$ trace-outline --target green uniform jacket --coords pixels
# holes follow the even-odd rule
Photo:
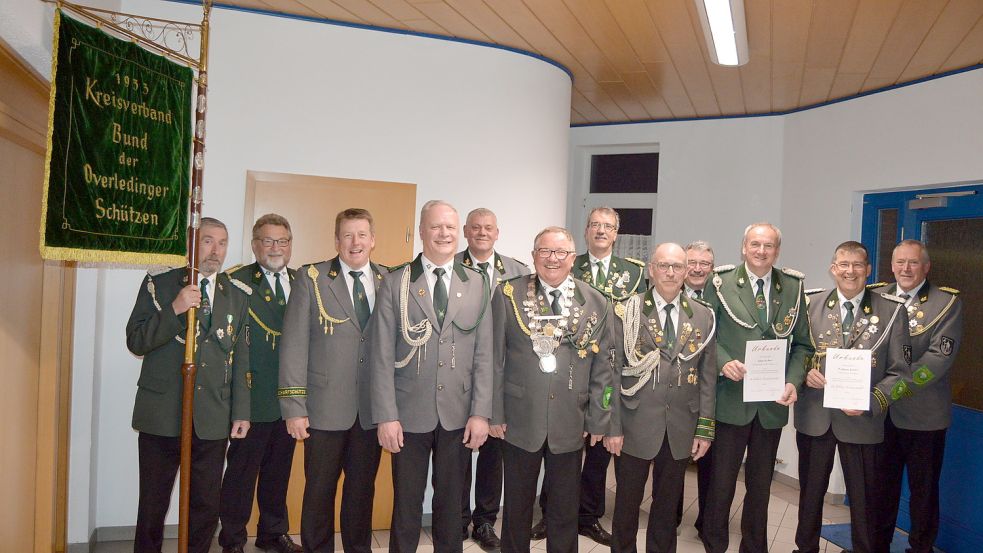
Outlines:
[[[253,291],[249,298],[249,325],[247,342],[249,347],[250,365],[247,375],[247,384],[251,391],[251,422],[273,422],[282,418],[277,394],[279,375],[279,349],[285,306],[278,307],[275,294],[258,262],[231,271],[230,277],[248,285]],[[288,276],[291,283],[296,279],[296,270],[287,268]]]
[[[717,321],[717,365],[718,373],[727,362],[737,359],[743,363],[747,341],[782,338],[789,342],[786,370],[786,382],[800,388],[805,380],[806,364],[815,351],[810,338],[803,285],[804,275],[789,269],[772,269],[768,328],[762,330],[758,325],[752,282],[743,263],[735,269],[734,266],[718,267],[704,296],[715,312]],[[716,409],[716,421],[734,425],[747,425],[757,414],[763,427],[768,429],[781,428],[788,422],[788,408],[773,402],[743,402],[743,381],[733,381],[720,375],[717,382]]]
[[[184,359],[186,316],[174,314],[171,304],[181,289],[187,285],[187,268],[179,268],[155,275],[148,275],[142,283],[126,329],[127,347],[135,355],[143,357],[131,426],[138,431],[166,437],[180,437],[181,427],[182,381],[181,368]],[[214,308],[210,328],[200,328],[195,359],[197,366],[194,400],[193,427],[199,438],[209,440],[225,439],[229,436],[232,420],[250,420],[250,398],[246,380],[249,363],[249,351],[244,339],[248,314],[248,296],[223,273],[219,273],[214,289],[210,291]]]
[[[589,284],[600,290],[616,303],[622,303],[633,295],[647,290],[644,268],[645,264],[639,261],[621,258],[611,255],[606,281],[601,283],[594,282],[592,269],[588,253],[576,256],[572,270],[573,277]]]

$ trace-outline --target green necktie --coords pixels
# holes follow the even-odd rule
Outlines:
[[[763,332],[767,330],[768,326],[767,317],[767,304],[764,292],[764,280],[760,278],[756,280],[757,288],[755,298],[755,304],[758,314],[758,321]]]
[[[553,298],[551,302],[551,306],[552,314],[557,316],[561,315],[562,311],[562,306],[560,302],[561,290],[555,289],[550,292],[550,294]]]
[[[285,293],[281,283],[280,276],[281,276],[279,272],[274,273],[275,282],[274,291],[278,309],[281,313],[285,310],[286,302]]]
[[[199,318],[203,328],[207,329],[210,328],[211,315],[212,309],[209,299],[208,290],[209,278],[203,278],[200,285],[201,299],[199,313]]]
[[[486,261],[487,262],[479,262],[478,265],[481,270],[485,276],[488,276],[488,270],[490,263]],[[488,282],[490,287],[494,288],[493,287],[491,278],[489,276]]]
[[[847,301],[843,303],[843,305],[847,312],[845,317],[844,317],[842,329],[844,340],[844,346],[848,336],[851,333],[855,318],[854,315],[854,305],[852,301]]]
[[[668,304],[663,308],[666,314],[665,323],[663,326],[665,338],[665,345],[666,349],[671,349],[674,341],[676,332],[674,326],[671,316],[671,312],[674,307],[674,304]]]
[[[436,280],[433,295],[433,304],[439,324],[442,328],[446,313],[448,302],[448,293],[442,277],[446,272],[443,268],[438,267],[433,270]]]
[[[694,289],[693,292],[692,297],[696,298],[697,299],[701,299],[702,297],[702,290],[698,289]]]
[[[349,275],[353,278],[353,302],[356,314],[359,321],[360,328],[364,331],[368,322],[370,315],[370,308],[365,289],[361,281],[362,271],[349,271]]]
[[[601,286],[605,285],[607,280],[607,275],[604,269],[603,261],[596,261],[595,264],[597,268],[597,272],[596,285]]]

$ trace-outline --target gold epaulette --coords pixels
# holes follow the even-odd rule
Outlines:
[[[802,280],[806,279],[804,273],[794,269],[786,267],[782,267],[781,272],[786,275],[791,276],[798,279]]]
[[[873,283],[866,285],[866,289],[869,290],[886,286],[889,284],[886,282],[875,282],[877,283]]]
[[[945,292],[949,293],[953,295],[957,295],[961,292],[960,291],[951,287],[939,286],[938,289]]]
[[[245,266],[243,264],[239,263],[228,268],[223,272],[227,274],[228,275],[230,275]]]
[[[624,259],[629,262],[634,264],[640,267],[645,267],[646,263],[640,260],[634,258],[626,257]]]

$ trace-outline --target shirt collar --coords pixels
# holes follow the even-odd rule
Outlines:
[[[756,286],[756,282],[759,278],[763,279],[764,283],[764,289],[769,289],[770,287],[772,276],[772,272],[770,269],[765,276],[759,277],[752,272],[745,262],[745,270],[752,285]]]
[[[595,266],[598,261],[602,262],[602,263],[605,268],[609,266],[612,255],[613,254],[609,254],[602,258],[595,257],[593,254],[588,251],[589,259],[591,266]]]
[[[910,291],[905,291],[898,287],[897,290],[897,295],[901,296],[900,295],[905,293],[909,295],[909,299],[917,297],[920,290],[925,286],[926,280],[923,280]]]
[[[368,274],[369,270],[369,263],[366,263],[363,267],[359,268],[353,268],[349,266],[339,257],[338,261],[341,268],[343,274],[348,275],[349,272],[354,270],[357,271],[362,271],[363,275]]]
[[[573,286],[573,281],[572,276],[568,275],[565,280],[560,283],[559,286],[555,287],[551,286],[541,279],[542,278],[537,277],[539,281],[540,286],[543,290],[546,295],[549,295],[552,290],[560,290],[561,292],[565,292]]]
[[[667,304],[672,304],[677,311],[679,307],[681,294],[677,293],[673,300],[671,302],[667,302],[659,293],[653,290],[653,295],[657,309],[663,310]]]
[[[489,258],[485,261],[479,261],[478,257],[473,251],[468,248],[467,253],[476,267],[479,262],[486,262],[492,265],[494,261],[495,255],[495,251],[493,250]]]
[[[842,307],[842,304],[847,301],[851,302],[855,308],[859,307],[859,306],[863,299],[865,291],[863,290],[853,298],[846,298],[844,294],[837,288],[837,295],[840,303],[840,307]]]
[[[449,276],[450,272],[452,271],[454,262],[452,257],[445,265],[438,265],[432,261],[428,259],[425,255],[421,254],[421,260],[424,267],[425,271],[429,273],[433,273],[434,269],[441,267],[445,269],[445,275]]]

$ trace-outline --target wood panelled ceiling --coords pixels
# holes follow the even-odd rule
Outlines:
[[[750,61],[742,67],[724,67],[711,63],[694,0],[217,0],[222,4],[480,41],[522,49],[547,57],[567,67],[573,75],[571,122],[577,124],[677,119],[784,112],[979,64],[983,59],[983,0],[745,0]]]

